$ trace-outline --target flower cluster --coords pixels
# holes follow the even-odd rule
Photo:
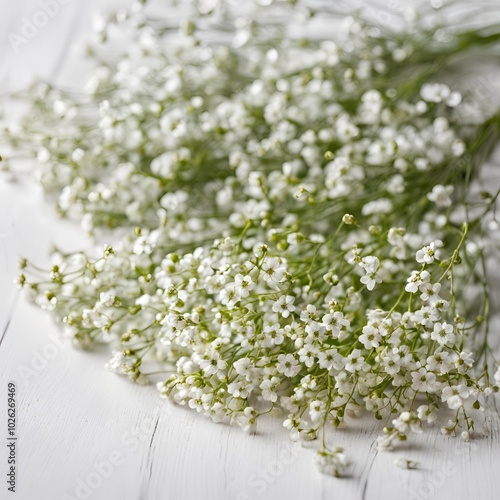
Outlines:
[[[87,348],[98,342],[110,343],[113,354],[107,368],[143,384],[165,373],[157,385],[161,396],[191,408],[217,422],[232,422],[251,432],[262,414],[281,414],[293,440],[324,439],[317,461],[321,471],[340,476],[348,463],[341,449],[327,450],[324,428],[343,425],[367,411],[386,426],[378,445],[385,450],[436,420],[439,409],[448,408],[455,413],[442,432],[468,434],[474,426],[470,415],[496,389],[486,369],[472,370],[488,353],[484,343],[477,349],[477,334],[488,331],[488,295],[482,222],[497,200],[493,193],[471,201],[468,190],[477,160],[489,151],[492,134],[498,134],[498,118],[485,118],[480,124],[464,119],[461,93],[432,79],[437,68],[425,65],[438,54],[445,63],[471,46],[490,43],[495,37],[469,32],[455,34],[454,42],[439,42],[438,29],[386,36],[363,22],[349,18],[336,42],[326,37],[296,38],[285,30],[281,11],[303,14],[303,6],[268,2],[267,22],[234,16],[226,2],[195,2],[198,14],[182,20],[175,39],[171,27],[146,11],[119,12],[99,27],[99,41],[106,46],[116,28],[133,33],[132,50],[111,61],[101,55],[106,47],[88,49],[100,63],[83,99],[46,85],[37,88],[33,114],[19,127],[9,127],[4,135],[16,145],[26,140],[37,156],[42,187],[57,194],[60,214],[80,219],[90,234],[99,226],[125,227],[127,235],[104,249],[69,255],[56,251],[49,279],[21,275],[19,283],[41,307],[52,312],[76,345]],[[477,285],[480,300],[463,300],[463,289]],[[309,18],[328,17],[327,11],[309,9]]]

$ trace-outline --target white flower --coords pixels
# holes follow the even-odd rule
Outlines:
[[[373,347],[379,347],[382,337],[377,328],[372,325],[365,325],[362,330],[362,334],[358,340],[364,345],[365,349],[370,349]]]
[[[419,419],[426,422],[431,423],[437,420],[437,416],[436,414],[432,409],[432,408],[427,405],[422,405],[417,408],[417,414]]]
[[[333,368],[336,370],[340,370],[344,367],[342,354],[338,353],[337,349],[328,349],[324,351],[320,351],[317,355],[319,367],[329,370]]]
[[[227,363],[220,357],[220,353],[216,351],[212,351],[212,352],[208,354],[205,358],[199,361],[200,368],[203,370],[206,375],[213,375],[221,371],[226,369]]]
[[[239,297],[244,298],[248,297],[251,290],[255,289],[255,284],[252,280],[250,276],[244,276],[241,274],[236,274],[234,284],[234,289],[236,293],[237,293]]]
[[[325,326],[316,321],[312,321],[306,325],[305,330],[307,336],[305,340],[308,343],[313,343],[316,341],[323,341],[326,336],[326,330]]]
[[[349,464],[346,456],[341,448],[338,448],[332,451],[320,450],[316,455],[316,464],[320,472],[324,474],[336,477],[341,477],[345,472]]]
[[[244,409],[243,414],[238,416],[236,420],[238,424],[242,427],[243,431],[247,433],[251,433],[254,432],[257,424],[258,411],[252,407],[249,406]]]
[[[57,297],[53,296],[50,295],[52,294],[41,294],[36,296],[36,301],[37,305],[41,307],[43,309],[48,311],[52,311],[56,308],[57,302]]]
[[[291,354],[279,354],[277,360],[278,358],[277,370],[281,373],[288,377],[292,378],[299,373],[301,368],[296,358]]]
[[[436,351],[436,352],[427,358],[426,368],[431,371],[442,374],[448,373],[450,371],[457,356],[455,353],[451,353],[445,350]]]
[[[281,381],[278,377],[273,377],[262,380],[260,387],[262,390],[262,396],[264,400],[272,402],[276,402],[278,397],[276,391],[278,386],[280,385]]]
[[[107,291],[105,292],[101,292],[99,302],[102,306],[107,307],[111,307],[115,301],[116,297],[111,291]]]
[[[262,343],[263,347],[271,347],[275,345],[279,345],[283,342],[284,338],[283,331],[277,323],[272,325],[266,325],[263,332],[264,336],[264,339]]]
[[[439,185],[434,186],[431,192],[427,194],[427,198],[432,202],[436,204],[437,206],[446,208],[451,206],[452,202],[450,196],[453,192],[453,186],[449,185],[445,186],[437,184]]]
[[[332,336],[340,339],[345,333],[347,329],[350,325],[350,321],[344,317],[343,313],[339,311],[334,311],[336,312],[326,314],[322,318],[322,323],[325,327],[327,331],[330,331]]]
[[[402,366],[406,366],[411,362],[412,356],[410,353],[407,353],[402,349],[395,347],[382,356],[383,363],[385,372],[390,375],[394,375],[400,371]]]
[[[359,265],[364,269],[366,274],[362,276],[360,280],[362,284],[366,285],[367,289],[371,291],[377,284],[382,282],[381,277],[377,273],[380,267],[380,262],[378,258],[374,256],[366,256],[368,257],[363,257]]]
[[[380,266],[380,262],[378,258],[375,256],[367,256],[362,258],[360,263],[359,265],[369,274],[374,273],[378,270]]]
[[[407,280],[407,284],[404,290],[410,293],[416,293],[421,285],[428,282],[430,279],[430,273],[425,270],[421,271],[417,271],[413,270],[411,276]]]
[[[309,408],[309,412],[312,422],[316,423],[323,419],[325,415],[326,411],[326,401],[322,400],[315,400],[310,403]]]
[[[441,289],[441,283],[434,283],[426,282],[428,283],[423,283],[418,287],[421,293],[421,297],[422,301],[427,302],[435,306],[436,302],[441,300],[439,293]]]
[[[468,351],[462,351],[459,355],[454,357],[454,363],[456,368],[459,373],[465,373],[469,368],[473,366],[474,359],[473,357],[473,353]]]
[[[123,373],[122,368],[124,364],[126,358],[122,351],[112,351],[112,358],[105,364],[105,368],[110,371],[116,373]]]
[[[273,305],[272,310],[277,313],[281,313],[284,318],[288,318],[291,312],[295,312],[295,307],[293,304],[295,300],[295,297],[288,295],[281,295],[278,299]]]
[[[308,304],[305,309],[301,312],[300,317],[300,319],[304,322],[314,321],[318,319],[318,317],[315,306],[311,304]]]
[[[398,467],[402,469],[413,469],[417,468],[418,464],[418,462],[405,458],[399,458],[394,461],[394,464]]]
[[[316,356],[317,349],[310,344],[306,344],[305,346],[298,351],[299,357],[300,362],[304,363],[309,369],[313,366]]]
[[[451,92],[450,88],[446,85],[441,83],[426,83],[421,87],[420,94],[425,101],[435,103],[439,103],[446,100],[450,96]]]
[[[407,411],[403,411],[398,418],[393,420],[392,423],[397,431],[401,434],[406,434],[410,431],[418,433],[421,432],[421,424],[418,418],[414,413]]]
[[[453,325],[444,322],[442,323],[438,322],[434,324],[433,332],[431,332],[430,337],[431,339],[437,341],[441,345],[451,344],[452,346],[455,342],[456,336],[454,333],[454,329]]]
[[[345,369],[350,372],[353,373],[357,371],[365,371],[369,369],[369,365],[365,361],[364,357],[361,355],[361,351],[358,349],[354,349],[349,355],[346,359],[345,365]]]
[[[431,264],[435,259],[439,259],[440,254],[438,248],[441,242],[434,241],[427,246],[425,246],[421,249],[417,251],[416,256],[416,261],[419,263]]]
[[[415,391],[422,392],[427,392],[431,393],[436,391],[440,385],[436,380],[436,375],[422,367],[417,371],[411,372],[412,382],[411,386]]]
[[[453,141],[451,149],[454,156],[459,157],[463,155],[466,150],[466,146],[464,142],[459,139],[457,139]]]
[[[499,366],[496,371],[494,375],[494,378],[497,385],[500,385],[500,366]]]
[[[250,359],[245,357],[243,358],[238,359],[240,360],[235,361],[233,365],[235,370],[239,375],[247,377],[251,372],[252,367],[253,369],[253,361]]]
[[[381,214],[385,214],[390,212],[393,207],[391,201],[385,198],[380,198],[380,199],[369,202],[364,205],[362,209],[362,215]],[[374,163],[381,163],[378,158]]]
[[[447,403],[450,409],[455,410],[459,408],[463,405],[465,399],[469,397],[470,391],[471,390],[467,387],[460,384],[453,386],[447,386],[443,388],[441,398],[442,401]]]
[[[382,435],[377,437],[376,444],[378,452],[379,451],[392,451],[394,448],[394,442],[397,438],[397,434],[395,433],[389,433],[391,434]]]
[[[246,382],[247,381],[234,381],[229,384],[227,388],[228,393],[237,398],[247,398],[252,390],[253,389],[253,385]]]
[[[240,301],[240,297],[236,289],[236,283],[228,283],[220,293],[220,299],[222,304],[226,305],[230,308],[232,308]]]
[[[433,307],[428,306],[424,306],[412,313],[411,316],[411,320],[415,323],[426,327],[427,328],[432,328],[435,322],[439,320],[440,316],[439,311]],[[425,295],[427,301],[429,298],[429,294]],[[430,291],[434,290],[431,285]],[[440,290],[440,284],[438,284],[439,288]],[[436,295],[431,295],[434,297]],[[422,300],[424,300],[422,297],[421,295]]]
[[[262,269],[263,273],[262,275],[264,279],[270,287],[275,288],[277,284],[283,282],[285,279],[285,275],[286,267],[281,259],[276,257],[272,257],[270,258],[266,258],[262,264]]]

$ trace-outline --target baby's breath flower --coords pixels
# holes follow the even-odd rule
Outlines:
[[[402,469],[416,469],[418,465],[418,462],[405,458],[400,458],[396,460],[395,459],[394,463],[396,466]]]
[[[421,249],[417,251],[416,256],[416,261],[419,263],[431,264],[435,259],[439,259],[439,254],[438,245],[436,242],[432,242],[427,246],[425,246]]]
[[[427,194],[427,198],[432,202],[436,204],[437,206],[446,208],[451,206],[452,202],[450,196],[453,191],[453,186],[449,185],[447,186],[437,185],[433,187],[431,192]]]
[[[337,448],[331,451],[326,449],[320,450],[316,455],[316,464],[320,472],[324,474],[336,477],[342,477],[346,470],[349,464],[346,456],[343,452],[343,448]]]
[[[468,412],[484,408],[482,399],[500,386],[500,369],[492,376],[481,368],[484,355],[489,357],[488,332],[487,244],[483,217],[494,230],[495,192],[468,199],[469,184],[496,135],[497,116],[471,119],[456,86],[440,83],[437,69],[470,46],[484,45],[497,36],[453,29],[453,37],[446,36],[447,29],[413,25],[411,35],[373,34],[370,24],[354,17],[335,43],[301,16],[301,2],[280,2],[277,19],[272,0],[261,0],[245,6],[245,20],[232,1],[189,1],[172,50],[172,23],[155,10],[150,22],[148,3],[103,19],[96,27],[98,41],[116,45],[116,56],[101,57],[99,45],[89,50],[97,66],[84,97],[42,84],[33,93],[32,110],[19,126],[0,128],[1,141],[20,148],[25,144],[36,163],[42,188],[56,197],[59,215],[79,220],[86,232],[122,227],[113,245],[70,254],[55,250],[51,268],[44,273],[24,259],[17,283],[28,297],[55,316],[75,345],[86,348],[101,342],[113,347],[107,368],[140,384],[155,380],[160,396],[218,422],[229,422],[253,433],[262,414],[281,415],[292,440],[309,441],[323,435],[323,445],[315,458],[321,472],[339,477],[346,473],[347,459],[342,450],[324,447],[325,426],[349,425],[349,417],[370,413],[375,420],[389,422],[376,446],[386,451],[437,421],[439,410],[452,408],[457,414],[442,430],[469,439],[473,424]],[[305,39],[290,35],[280,19],[299,19]],[[126,33],[134,40],[133,50],[123,51],[113,34]],[[14,171],[14,159],[0,160],[0,169]],[[470,300],[467,294],[478,286],[481,300]],[[403,458],[398,465],[414,469],[415,462]],[[328,20],[329,12],[320,5],[316,14]],[[487,339],[478,351],[474,338]],[[157,365],[148,376],[144,365]]]

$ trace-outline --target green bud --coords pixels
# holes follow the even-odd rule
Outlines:
[[[279,241],[277,245],[278,250],[283,251],[285,251],[289,246],[288,242],[284,241]]]
[[[138,313],[142,308],[140,305],[133,305],[135,306],[131,306],[128,308],[128,312],[132,315],[134,315]]]
[[[357,224],[357,220],[356,219],[353,215],[349,214],[345,214],[342,219],[342,222],[347,225],[355,225]]]

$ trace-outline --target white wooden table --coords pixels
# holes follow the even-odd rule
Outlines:
[[[500,421],[494,402],[478,424],[477,439],[469,443],[440,435],[438,430],[420,436],[394,453],[377,453],[374,442],[380,430],[371,421],[360,420],[356,428],[340,431],[330,437],[331,443],[345,448],[353,463],[348,477],[341,480],[319,475],[313,462],[313,451],[292,443],[278,421],[269,419],[259,427],[257,435],[247,436],[239,429],[213,423],[191,411],[171,405],[158,397],[154,387],[140,387],[103,370],[108,353],[87,353],[74,350],[58,337],[58,330],[45,313],[26,302],[11,283],[17,272],[17,258],[21,254],[41,265],[47,264],[50,242],[64,243],[68,250],[89,246],[77,225],[57,219],[53,208],[43,197],[33,179],[25,178],[10,184],[0,179],[0,434],[2,441],[0,456],[0,497],[26,500],[90,499],[94,500],[241,499],[324,499],[355,500],[495,499],[500,498]],[[36,0],[9,2],[2,0],[0,20],[0,89],[4,91],[22,87],[34,76],[57,79],[68,62],[76,59],[68,45],[88,32],[90,15],[96,8],[113,2],[70,1],[16,54],[7,36],[11,32],[20,33],[24,15],[30,19],[41,9]],[[11,380],[17,384],[17,493],[6,491],[7,449],[5,445],[7,385]],[[410,458],[420,463],[416,471],[398,469],[393,462],[400,457]]]

